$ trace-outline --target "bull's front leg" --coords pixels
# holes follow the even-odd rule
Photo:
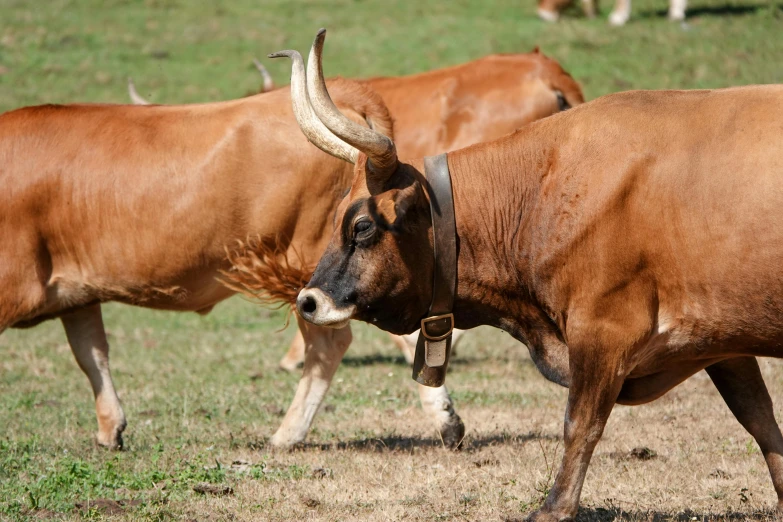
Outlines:
[[[301,319],[297,314],[297,321],[304,341],[305,355],[303,374],[299,382],[295,396],[279,428],[269,442],[274,446],[282,448],[291,446],[304,440],[315,416],[324,399],[334,375],[352,339],[350,325],[339,329],[316,326]]]
[[[77,362],[90,381],[94,394],[99,430],[97,434],[97,444],[113,449],[121,449],[123,444],[121,435],[126,426],[126,420],[111,378],[108,355],[109,347],[106,337],[99,303],[82,308],[61,318],[71,348]]]
[[[619,345],[597,342],[583,343],[577,342],[575,346],[569,346],[570,368],[570,386],[564,426],[564,453],[561,465],[553,485],[542,507],[527,518],[532,521],[555,521],[572,520],[577,513],[581,491],[588,466],[595,447],[601,437],[606,423],[620,392],[625,376],[619,352],[607,347]]]

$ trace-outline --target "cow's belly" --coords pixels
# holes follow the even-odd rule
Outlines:
[[[123,303],[155,309],[177,311],[191,311],[201,313],[208,313],[214,305],[236,293],[218,281],[219,274],[215,272],[210,272],[201,275],[197,278],[159,287],[151,286],[136,295],[119,295],[111,299]]]
[[[46,320],[55,318],[94,303],[114,301],[147,308],[176,311],[191,311],[201,313],[208,313],[214,305],[236,293],[218,281],[219,274],[215,268],[196,271],[191,271],[182,277],[165,281],[146,280],[130,281],[118,281],[106,278],[91,278],[89,282],[83,281],[75,275],[61,274],[53,276],[45,286],[43,302],[32,313],[16,318],[12,324],[13,327],[30,327]]]

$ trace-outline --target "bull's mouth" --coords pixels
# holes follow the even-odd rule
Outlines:
[[[299,293],[296,304],[299,315],[309,322],[319,326],[334,328],[341,328],[347,326],[354,315],[356,311],[356,305],[351,305],[338,307],[332,298],[319,289],[315,288],[305,288]]]

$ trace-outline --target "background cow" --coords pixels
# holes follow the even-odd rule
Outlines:
[[[549,22],[556,22],[559,18],[560,11],[567,7],[571,2],[571,0],[539,0],[538,5],[538,16],[543,20]],[[631,0],[616,0],[614,7],[608,18],[611,25],[618,26],[622,26],[629,20],[631,12]],[[685,18],[685,13],[687,6],[687,0],[670,0],[668,15],[669,19],[673,21],[683,21]],[[582,4],[584,8],[585,15],[591,18],[595,16],[596,12],[596,4],[595,0],[582,0]]]

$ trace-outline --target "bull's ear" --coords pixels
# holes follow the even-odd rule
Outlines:
[[[422,195],[420,183],[416,182],[402,189],[394,189],[387,191],[371,200],[370,210],[375,220],[382,228],[395,229],[402,227],[406,217],[417,204],[421,202],[426,202]]]

